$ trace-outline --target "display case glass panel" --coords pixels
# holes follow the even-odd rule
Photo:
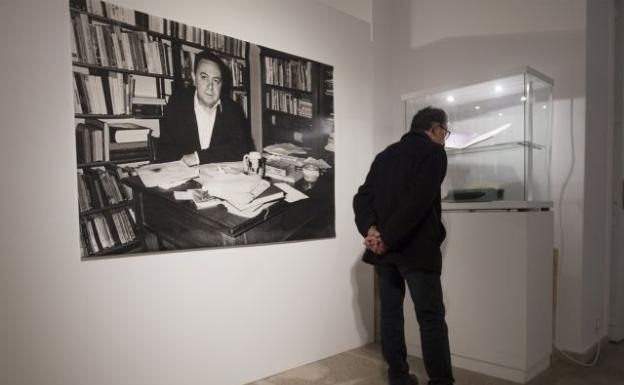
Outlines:
[[[514,74],[464,86],[421,92],[404,96],[405,126],[408,131],[413,116],[423,107],[432,106],[444,109],[448,113],[450,135],[446,143],[448,159],[448,172],[442,187],[443,200],[449,202],[522,201],[550,201],[550,160],[553,80],[528,67]]]

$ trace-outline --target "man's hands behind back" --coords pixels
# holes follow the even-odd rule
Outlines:
[[[374,253],[380,255],[384,254],[386,251],[386,247],[376,226],[371,226],[368,231],[367,235],[364,240],[364,244],[366,248],[370,250]]]

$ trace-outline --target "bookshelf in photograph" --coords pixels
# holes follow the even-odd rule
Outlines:
[[[119,180],[129,175],[129,171],[119,166],[109,163],[103,162],[99,165],[79,167],[77,173],[78,196],[80,219],[81,258],[124,252],[139,251],[141,244],[141,238],[138,232],[132,207],[132,191]]]
[[[154,114],[144,116],[133,111],[134,78],[138,76],[153,78],[156,83],[156,94],[153,98],[166,102],[169,96],[178,89],[190,86],[192,82],[191,76],[195,53],[207,49],[218,55],[231,70],[233,84],[231,97],[242,105],[246,114],[250,111],[249,88],[249,46],[247,42],[173,21],[99,1],[87,0],[70,0],[72,56],[75,74],[74,85],[76,113],[86,116],[127,118],[131,115],[135,117],[160,118]]]
[[[327,159],[333,164],[335,148],[334,139],[335,133],[334,110],[334,86],[333,67],[324,64],[320,64],[319,89],[320,89],[319,114],[319,125],[325,141],[320,143],[327,153]]]
[[[331,67],[309,60],[266,48],[261,46],[260,55],[261,67],[263,126],[263,146],[286,142],[295,144],[310,149],[311,153],[317,156],[323,155],[329,136],[328,130],[324,127],[328,122],[323,121],[333,116],[333,76]],[[331,84],[331,92],[325,89]]]

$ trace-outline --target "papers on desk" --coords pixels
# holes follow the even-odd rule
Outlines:
[[[308,196],[286,183],[277,183],[274,185],[286,193],[286,195],[285,200],[290,203],[298,201],[303,199],[307,199],[309,197]]]
[[[327,169],[331,168],[331,164],[330,166],[325,160],[321,159],[317,159],[310,157],[309,157],[303,161],[304,165],[310,164],[316,166],[320,169]]]
[[[202,190],[206,191],[209,195],[220,199],[229,212],[235,215],[250,218],[259,214],[265,208],[269,206],[267,204],[284,198],[285,193],[257,175],[252,175],[229,173],[222,167],[211,168],[205,167],[202,171],[198,180],[202,186]]]
[[[257,175],[235,174],[227,174],[218,172],[211,175],[202,174],[197,180],[201,183],[203,191],[207,191],[212,195],[236,204],[236,203],[245,204],[250,202],[270,186],[270,182],[262,179]]]
[[[268,214],[268,208],[278,201],[267,202],[258,206],[252,206],[245,210],[240,210],[235,207],[228,202],[224,200],[223,204],[229,213],[240,217],[249,218],[253,218],[259,215],[264,212]]]
[[[280,143],[276,144],[270,145],[264,148],[264,151],[270,154],[283,156],[294,155],[304,155],[308,152],[303,148],[295,145],[291,143]]]
[[[185,191],[174,191],[174,198],[177,200],[188,200],[192,201],[196,208],[200,209],[218,206],[222,201],[216,197],[212,196],[207,192],[200,189],[189,189]]]
[[[243,161],[235,161],[233,162],[222,162],[216,163],[202,164],[198,166],[200,174],[211,175],[219,173],[232,174],[242,174],[244,171]]]
[[[137,174],[145,186],[149,188],[154,187],[159,187],[165,189],[173,188],[199,176],[199,169],[195,167],[188,167],[183,161],[173,161],[175,162],[162,163],[145,165],[137,170]]]
[[[309,197],[286,183],[273,184],[257,175],[248,175],[239,171],[239,162],[203,165],[191,168],[180,162],[169,163],[149,165],[138,170],[139,175],[144,184],[148,187],[161,187],[176,184],[182,184],[190,179],[194,179],[201,184],[201,188],[173,192],[174,198],[178,200],[191,200],[197,209],[201,209],[223,205],[230,213],[241,217],[252,218],[258,215],[280,200],[284,199],[290,203]]]

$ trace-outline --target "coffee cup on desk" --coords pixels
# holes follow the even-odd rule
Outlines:
[[[246,174],[257,174],[263,176],[264,174],[264,159],[260,152],[255,152],[255,151],[244,155],[243,160],[243,169]]]
[[[303,177],[306,182],[308,182],[312,183],[317,181],[319,177],[320,173],[320,171],[319,167],[311,164],[308,164],[303,167]]]

